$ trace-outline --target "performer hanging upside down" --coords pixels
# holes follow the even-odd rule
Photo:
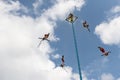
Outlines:
[[[64,65],[64,54],[61,59],[62,63],[62,64],[59,66],[64,67],[65,63]]]
[[[42,41],[45,40],[49,41],[48,38],[50,34],[50,33],[46,34],[45,34],[43,38],[39,38],[37,39],[41,39],[41,40],[38,46],[39,47]]]
[[[85,21],[82,23],[84,28],[86,28],[90,33],[89,24],[86,22],[88,21]]]
[[[61,67],[67,72],[67,71],[64,66],[65,66],[64,61],[65,63],[64,59],[64,55],[63,54],[61,60],[62,62],[60,66]]]
[[[105,49],[99,46],[98,49],[99,47],[99,49],[102,53],[101,57],[102,56],[107,56],[110,55],[108,54],[112,52],[108,51],[105,51]]]

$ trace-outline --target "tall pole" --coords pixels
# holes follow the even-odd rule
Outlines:
[[[78,17],[73,15],[71,12],[66,19],[66,21],[70,22],[72,25],[73,34],[75,47],[76,54],[77,58],[78,68],[79,72],[79,76],[80,80],[82,80],[82,75],[80,66],[80,62],[78,53],[77,44],[75,33],[74,27],[73,24]]]
[[[74,27],[72,22],[72,27],[74,40],[75,47],[77,59],[78,67],[80,80],[82,80],[82,77],[80,65],[80,61],[78,53],[77,43],[75,33]]]

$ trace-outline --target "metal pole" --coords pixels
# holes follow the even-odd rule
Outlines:
[[[72,22],[72,27],[74,40],[75,47],[77,59],[78,67],[80,80],[82,80],[82,75],[80,66],[80,62],[78,52],[77,44],[76,39],[74,27]]]

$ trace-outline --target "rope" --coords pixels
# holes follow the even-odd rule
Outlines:
[[[77,59],[78,67],[80,80],[82,80],[82,76],[81,72],[80,63],[78,52],[77,44],[76,39],[74,27],[72,22],[72,27],[74,40],[75,47]]]
[[[39,47],[41,44],[42,40],[43,41],[42,39],[37,47]]]

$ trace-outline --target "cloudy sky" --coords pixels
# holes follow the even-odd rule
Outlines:
[[[78,16],[78,20],[74,24],[77,41],[78,49],[83,80],[120,80],[120,23],[120,0],[0,0],[0,80],[79,80],[77,62],[74,45],[72,31],[71,24],[65,21],[66,16],[71,12]],[[97,47],[102,46],[107,50],[111,51],[110,55],[106,57],[102,56],[100,52]],[[49,40],[51,42],[43,41],[39,47],[37,47],[40,41],[37,37],[43,37],[45,33],[50,33]],[[89,32],[83,28],[81,23],[85,20],[89,23],[91,32]],[[60,67],[61,61],[61,57],[63,54],[65,57],[65,63],[66,65],[64,69]]]

